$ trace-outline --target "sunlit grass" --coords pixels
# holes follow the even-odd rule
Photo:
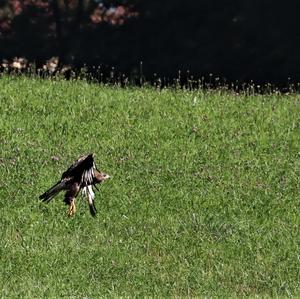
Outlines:
[[[221,297],[265,295],[272,296],[300,295],[299,177],[300,173],[300,95],[239,95],[226,91],[188,91],[171,89],[159,91],[152,88],[121,88],[88,84],[83,81],[45,80],[3,76],[0,81],[0,270],[1,296],[5,298],[32,298],[57,297],[96,298],[100,296],[206,296]],[[59,179],[62,172],[79,156],[94,151],[98,167],[112,176],[111,180],[102,185],[96,196],[97,219],[91,218],[85,200],[78,198],[78,212],[74,218],[69,218],[61,195],[48,204],[39,203],[38,196]]]

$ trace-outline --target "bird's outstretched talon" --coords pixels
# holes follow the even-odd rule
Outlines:
[[[75,215],[76,211],[76,207],[74,202],[73,200],[70,204],[68,212],[68,216],[71,217]]]

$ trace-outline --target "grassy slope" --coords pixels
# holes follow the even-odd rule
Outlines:
[[[153,89],[123,89],[72,82],[2,77],[0,81],[0,270],[1,296],[6,297],[93,297],[109,295],[157,295],[161,296],[206,295],[216,296],[265,295],[281,295],[300,294],[299,201],[300,166],[300,95],[280,96],[240,96],[229,93],[198,91],[194,92],[167,90],[160,92]],[[73,219],[67,218],[61,195],[48,205],[38,202],[38,195],[58,180],[62,171],[78,156],[93,151],[100,167],[114,178],[102,186],[95,198],[99,216],[95,219],[90,217],[86,203],[82,199],[78,200],[78,212]],[[59,156],[59,161],[52,160],[50,156]]]

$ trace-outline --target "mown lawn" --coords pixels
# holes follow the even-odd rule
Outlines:
[[[0,81],[0,283],[2,298],[89,298],[125,296],[133,297],[152,296],[203,296],[221,297],[260,296],[300,296],[300,204],[300,98],[299,94],[281,95],[241,95],[223,91],[183,91],[172,89],[159,91],[152,88],[121,88],[87,83],[83,81],[46,80],[31,78],[1,76]],[[67,208],[62,201],[63,195],[58,196],[49,204],[39,203],[38,196],[58,180],[62,172],[79,156],[94,151],[98,167],[113,177],[102,185],[96,195],[97,219],[91,218],[86,202],[80,197],[77,201],[78,213],[72,218],[67,218]]]

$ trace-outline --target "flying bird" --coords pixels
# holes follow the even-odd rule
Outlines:
[[[78,194],[82,191],[82,194],[87,197],[90,212],[93,217],[96,215],[97,210],[96,210],[94,201],[95,195],[93,188],[94,187],[98,190],[96,185],[110,178],[109,175],[99,171],[96,167],[92,153],[79,158],[63,173],[60,181],[58,181],[54,186],[38,197],[44,202],[50,202],[52,198],[56,196],[60,191],[66,191],[64,198],[64,202],[69,205],[68,212],[68,216],[73,216],[76,212],[75,200]]]

